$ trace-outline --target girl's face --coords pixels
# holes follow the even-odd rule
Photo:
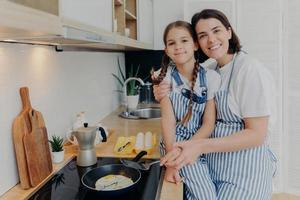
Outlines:
[[[170,30],[167,35],[166,40],[166,44],[165,51],[168,56],[174,61],[177,66],[186,64],[190,62],[194,63],[195,60],[194,55],[194,51],[198,50],[197,43],[194,42],[192,37],[190,33],[184,28],[176,27],[171,29]]]
[[[229,38],[230,40],[232,34],[231,29],[227,30],[223,24],[217,19],[213,18],[208,18],[210,19],[200,19],[196,25],[195,29],[196,29],[197,36],[199,45],[204,53],[209,57],[217,60],[218,63],[226,62],[227,57],[230,55],[226,52],[228,52],[229,46]]]

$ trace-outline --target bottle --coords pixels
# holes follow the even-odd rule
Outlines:
[[[74,123],[73,124],[73,130],[77,129],[84,126],[84,123],[87,123],[85,116],[85,112],[83,111],[81,112],[76,115],[76,119]]]

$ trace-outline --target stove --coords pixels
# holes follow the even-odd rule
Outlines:
[[[160,193],[163,179],[164,169],[157,164],[153,165],[148,171],[141,171],[141,179],[134,188],[121,196],[107,197],[99,197],[99,195],[86,188],[81,182],[81,177],[88,171],[99,166],[110,164],[120,164],[119,158],[106,157],[96,159],[98,163],[90,167],[80,167],[76,165],[76,157],[72,160],[52,177],[49,181],[36,192],[28,199],[33,200],[91,200],[95,199],[100,200],[112,200],[116,199],[129,200],[154,200],[160,198]],[[153,159],[142,159],[141,162],[149,162],[154,161]]]

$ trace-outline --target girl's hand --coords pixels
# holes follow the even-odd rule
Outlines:
[[[175,169],[176,168],[167,167],[166,170],[164,179],[169,182],[177,184],[181,182],[182,180],[182,179],[179,174],[179,170]]]
[[[169,163],[173,163],[177,158],[179,155],[180,157],[181,149],[179,148],[173,147],[173,149],[169,151],[168,152],[165,156],[161,158],[160,163],[161,167],[162,165],[166,165],[168,168],[169,164]]]
[[[156,100],[159,102],[169,93],[171,89],[171,85],[167,81],[163,81],[158,85],[153,85],[153,92]]]
[[[179,149],[177,148],[181,149],[181,151],[180,155],[176,157],[176,159],[167,161],[169,162],[166,164],[171,167],[175,167],[178,170],[182,168],[183,166],[193,164],[199,157],[203,153],[202,149],[203,149],[201,144],[202,144],[203,139],[198,139],[196,140],[192,140],[179,142],[174,144],[174,148]]]

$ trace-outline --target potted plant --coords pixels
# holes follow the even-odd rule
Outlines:
[[[52,154],[52,159],[53,163],[59,163],[63,161],[64,159],[64,155],[63,142],[63,138],[59,136],[53,135],[52,136],[51,140],[49,140],[50,146],[51,144]]]
[[[139,87],[136,81],[137,80],[132,80],[127,83],[127,89],[126,87],[127,94],[124,94],[126,97],[125,101],[127,101],[127,106],[132,109],[136,107],[138,103],[139,97]],[[127,78],[121,67],[120,62],[118,58],[118,69],[119,75],[117,75],[113,73],[113,77],[115,77],[122,89],[117,91],[122,93],[123,91],[125,81],[130,78],[139,78],[137,77],[139,70],[140,66],[137,67],[136,71],[134,71],[134,67],[132,66],[127,74]]]

